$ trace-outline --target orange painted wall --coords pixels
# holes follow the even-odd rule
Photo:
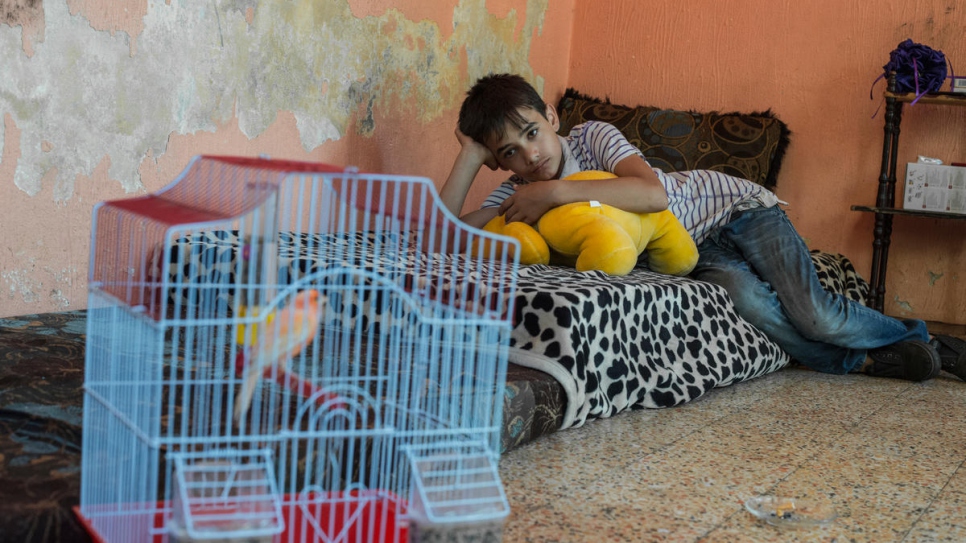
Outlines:
[[[873,216],[850,211],[850,204],[873,204],[882,152],[883,114],[875,115],[884,85],[871,86],[897,44],[907,38],[943,51],[956,70],[966,74],[966,5],[954,0],[814,0],[808,2],[777,0],[577,0],[569,85],[586,94],[609,98],[616,103],[702,110],[771,110],[787,123],[794,134],[779,177],[778,195],[790,203],[789,215],[811,247],[848,255],[866,278],[870,275]],[[886,313],[952,323],[966,323],[966,222],[897,217],[894,224],[887,280]],[[899,165],[923,155],[959,162],[966,162],[966,109],[918,105],[904,108]]]
[[[520,71],[542,88],[548,101],[555,102],[568,86],[621,103],[707,110],[772,110],[790,125],[794,136],[780,177],[779,196],[792,203],[789,214],[811,246],[848,255],[866,275],[871,259],[872,217],[849,211],[851,203],[872,203],[881,152],[882,118],[872,117],[881,101],[869,99],[869,89],[895,45],[908,37],[943,50],[966,74],[966,9],[953,0],[883,0],[870,5],[863,1],[687,0],[337,0],[325,3],[262,0],[243,10],[246,22],[254,27],[288,5],[340,12],[344,25],[346,9],[353,23],[370,20],[373,35],[353,36],[353,49],[378,42],[399,59],[415,47],[446,54],[451,46],[459,62],[425,100],[393,91],[393,80],[376,81],[370,108],[351,110],[339,136],[306,150],[295,115],[284,107],[262,132],[246,135],[239,125],[241,110],[226,119],[212,115],[213,128],[169,133],[162,155],[147,154],[140,163],[140,193],[156,190],[176,177],[192,156],[204,153],[257,155],[358,165],[361,169],[427,176],[441,183],[458,148],[452,132],[463,90],[483,69]],[[15,184],[15,171],[32,145],[50,149],[11,111],[0,111],[4,138],[0,169],[0,317],[85,307],[90,211],[96,201],[131,196],[131,180],[110,174],[120,151],[105,143],[102,156],[92,159],[90,173],[71,177],[67,193],[57,171],[46,171],[35,194]],[[886,308],[889,313],[966,324],[966,223],[898,218],[895,222]],[[145,4],[136,0],[69,0],[66,8],[54,1],[0,22],[22,30],[22,46],[2,51],[7,59],[29,67],[33,63],[47,65],[64,30],[65,15],[50,8],[67,9],[78,23],[69,41],[81,47],[130,57],[116,61],[125,70],[149,57],[158,41],[147,38],[152,12],[171,4]],[[906,110],[901,163],[919,154],[966,161],[966,108],[956,111],[917,105]],[[468,197],[467,208],[474,208],[503,175],[489,172]],[[419,74],[402,66],[382,66],[399,70],[399,86],[418,82]],[[68,89],[91,83],[67,80],[60,73],[53,84]],[[333,79],[358,76],[355,72],[325,74]]]

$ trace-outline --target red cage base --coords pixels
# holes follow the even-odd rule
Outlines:
[[[281,507],[285,524],[283,532],[270,540],[277,542],[294,542],[303,543],[329,541],[344,543],[406,543],[408,539],[408,526],[398,518],[401,511],[405,510],[405,501],[385,491],[354,492],[347,498],[337,495],[325,500],[317,500],[300,504],[287,495],[283,499]],[[165,502],[158,504],[153,521],[153,535],[147,543],[170,543],[169,534],[164,530],[166,512],[171,506]],[[79,506],[74,506],[73,511],[95,543],[107,543],[106,539],[97,531],[92,520],[81,513]],[[131,517],[130,513],[117,512],[119,517]],[[133,541],[125,540],[125,543],[140,543]]]

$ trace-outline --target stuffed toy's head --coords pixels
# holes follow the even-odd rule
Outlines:
[[[520,263],[524,265],[549,263],[552,255],[572,263],[578,271],[597,270],[613,275],[626,275],[634,268],[641,253],[647,251],[648,267],[653,271],[673,275],[687,275],[697,263],[698,252],[694,241],[674,215],[668,209],[657,213],[632,213],[592,201],[571,203],[551,209],[538,220],[535,228],[520,222],[506,223],[502,216],[494,217],[483,230],[514,237],[521,243]],[[572,180],[615,178],[613,173],[599,171],[584,171],[565,178]]]

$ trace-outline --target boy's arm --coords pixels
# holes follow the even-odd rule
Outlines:
[[[480,209],[469,213],[459,218],[465,223],[476,228],[481,228],[498,214],[498,207],[490,207],[488,208]]]
[[[451,171],[440,192],[440,196],[447,208],[455,215],[459,216],[470,188],[480,169],[485,165],[492,170],[497,170],[497,163],[491,152],[484,146],[456,129],[456,135],[461,145],[461,149],[455,160]],[[492,210],[481,210],[472,212],[460,218],[472,226],[481,226],[496,214],[496,207]],[[482,215],[490,215],[483,223],[476,224],[482,219]],[[481,215],[481,211],[489,212]]]
[[[572,181],[568,180],[554,180],[530,183],[518,187],[515,193],[502,203],[498,213],[506,216],[507,222],[520,221],[533,224],[551,208],[570,203],[594,200],[633,213],[646,213],[663,211],[668,205],[667,193],[652,169],[643,158],[636,154],[626,157],[615,165],[613,173],[618,177],[612,179]]]

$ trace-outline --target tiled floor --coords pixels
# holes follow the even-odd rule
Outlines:
[[[635,411],[550,435],[503,455],[499,469],[512,508],[504,533],[504,542],[848,542],[966,542],[966,383],[948,374],[922,384],[856,375],[830,376],[792,367],[753,381],[717,390],[690,404],[666,410]],[[761,523],[743,508],[745,498],[763,494],[828,500],[839,515],[830,525],[807,529],[778,528]]]

